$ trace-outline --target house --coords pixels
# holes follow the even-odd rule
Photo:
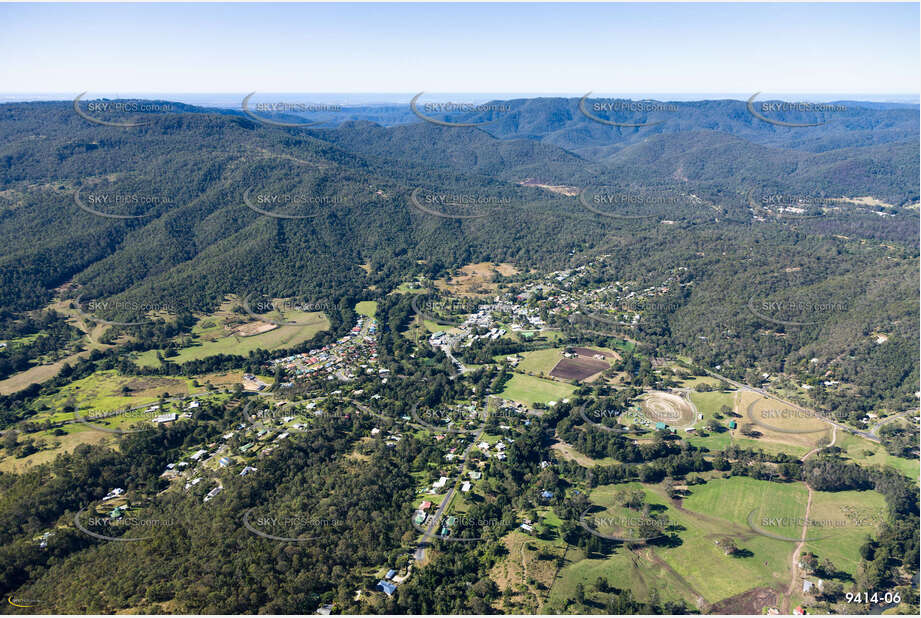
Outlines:
[[[425,500],[427,501],[423,501],[420,505],[419,510],[424,511],[432,506],[432,502]]]
[[[221,467],[225,467],[229,465],[231,462],[227,457],[221,457],[219,460],[219,464]]]
[[[665,423],[660,421],[655,424],[655,429],[658,430],[666,430],[667,428],[666,424]]]
[[[176,413],[166,413],[157,416],[152,419],[151,418],[152,422],[157,423],[173,422],[173,421],[177,420],[178,416]]]
[[[123,511],[121,507],[115,507],[110,513],[109,515],[110,519],[116,520],[121,518],[123,515]]]
[[[457,519],[455,516],[451,516],[449,517],[448,517],[445,523],[445,527],[449,529],[454,527],[456,523]]]
[[[392,583],[382,580],[381,580],[376,584],[376,589],[381,591],[385,593],[388,597],[393,595],[396,589],[396,585]]]
[[[482,477],[482,473],[478,471],[471,471],[470,470],[469,475],[472,480],[478,480]]]
[[[200,460],[203,456],[207,454],[207,450],[199,450],[193,454],[190,458],[194,461],[196,461]]]
[[[119,496],[125,493],[125,490],[121,488],[114,488],[103,498],[103,502],[109,500]]]
[[[736,421],[733,420],[729,422],[729,428],[731,429],[735,429],[737,428],[737,424]]]
[[[223,488],[221,486],[217,486],[210,491],[204,498],[203,502],[207,502],[221,492]]]
[[[195,409],[199,407],[200,403],[197,401],[193,401],[188,404],[187,408],[190,409]]]
[[[384,578],[386,580],[391,580],[396,574],[396,570],[392,569],[389,569]]]
[[[463,492],[469,492],[471,488],[471,484],[469,481],[465,481],[462,485],[461,490]]]
[[[805,609],[801,606],[797,606],[793,611],[793,615],[805,615]]]
[[[246,476],[251,473],[256,471],[258,470],[254,467],[250,466],[245,466],[241,472],[239,476]]]
[[[448,477],[441,476],[439,480],[434,483],[433,484],[433,488],[438,489],[444,488],[448,480]]]
[[[543,499],[552,499],[554,495],[553,492],[552,492],[545,490],[540,494]]]
[[[421,510],[416,510],[413,519],[413,523],[418,526],[423,524],[426,518],[425,512]]]
[[[332,610],[334,606],[330,604],[326,604],[318,608],[315,613],[317,615],[331,615]]]
[[[519,527],[529,533],[533,533],[533,528],[530,524],[522,523]]]

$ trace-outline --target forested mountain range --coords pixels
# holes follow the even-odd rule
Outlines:
[[[813,130],[754,125],[729,102],[687,105],[699,114],[727,114],[727,118],[706,130],[665,132],[662,125],[633,131],[644,136],[598,150],[601,136],[627,133],[587,120],[574,120],[564,100],[514,101],[520,122],[515,132],[500,140],[480,128],[444,127],[422,122],[389,128],[358,121],[333,129],[285,129],[262,124],[240,114],[187,107],[145,117],[149,124],[131,128],[99,126],[75,114],[69,102],[0,105],[0,233],[8,240],[0,251],[0,306],[17,312],[42,308],[62,285],[72,285],[64,296],[121,300],[180,311],[203,312],[215,308],[227,294],[259,293],[306,298],[360,298],[384,293],[416,273],[434,276],[475,261],[511,262],[525,269],[562,268],[596,254],[610,254],[620,270],[611,277],[689,270],[697,284],[651,337],[707,357],[756,355],[776,365],[819,352],[828,359],[853,354],[866,332],[893,331],[893,353],[917,340],[917,303],[891,303],[892,298],[917,298],[917,211],[895,207],[884,214],[852,207],[812,219],[755,218],[748,199],[750,192],[849,197],[870,196],[898,205],[918,201],[917,114],[900,109],[869,109],[846,121],[866,129],[865,139],[835,137],[834,122],[818,128],[837,149],[807,148],[794,136]],[[745,303],[765,284],[761,278],[792,268],[807,269],[809,277],[791,285],[816,286],[825,281],[832,295],[853,295],[846,317],[754,349],[751,342],[721,353],[701,350],[701,341],[718,341],[721,330],[708,316],[718,315],[741,333],[756,327]],[[519,184],[529,179],[580,191],[591,185],[614,185],[640,194],[649,189],[668,192],[674,200],[639,206],[649,219],[623,219],[601,216],[585,208],[576,196]],[[426,195],[471,196],[495,201],[455,212],[481,215],[472,219],[435,217],[411,204],[415,189]],[[304,219],[274,218],[254,211],[243,202],[246,195],[307,196],[264,209]],[[550,127],[572,122],[587,136],[583,148],[568,151]],[[109,219],[85,210],[92,196],[139,195],[141,202],[93,204],[93,210],[133,218]],[[754,142],[724,129],[743,124],[762,137]],[[900,372],[895,391],[912,388]],[[114,310],[104,317],[138,317]]]

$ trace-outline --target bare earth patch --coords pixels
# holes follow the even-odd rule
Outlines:
[[[460,269],[460,274],[447,280],[442,279],[436,282],[436,286],[442,290],[448,290],[454,293],[469,295],[481,295],[490,294],[498,287],[494,282],[495,275],[494,271],[503,276],[513,275],[519,272],[513,264],[505,263],[482,262],[465,266]]]
[[[759,587],[747,591],[738,595],[723,600],[711,606],[709,613],[723,615],[761,615],[764,607],[776,607],[779,592],[771,588]]]
[[[652,391],[643,397],[642,408],[644,415],[654,422],[661,422],[678,427],[693,425],[696,420],[696,411],[692,404],[687,400],[677,395],[658,391]]]
[[[565,380],[584,380],[609,368],[610,366],[607,362],[595,359],[581,357],[577,358],[562,358],[551,371],[549,375],[552,377]]]
[[[528,179],[518,182],[519,186],[537,187],[554,193],[572,197],[577,196],[580,192],[578,187],[563,185],[555,185],[542,183],[534,179]]]
[[[279,326],[272,323],[257,321],[244,324],[239,326],[234,330],[234,334],[239,336],[246,337],[257,335],[274,330]]]

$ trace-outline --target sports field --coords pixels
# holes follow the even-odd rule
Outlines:
[[[506,384],[504,389],[500,396],[504,398],[530,405],[537,403],[547,403],[551,401],[559,401],[572,395],[576,387],[558,382],[520,374],[514,374]]]

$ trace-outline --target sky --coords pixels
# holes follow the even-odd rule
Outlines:
[[[133,4],[0,4],[0,93],[89,93],[90,97],[134,93],[417,93],[533,93],[582,95],[586,93],[849,93],[873,95],[919,92],[919,3],[889,4]]]

